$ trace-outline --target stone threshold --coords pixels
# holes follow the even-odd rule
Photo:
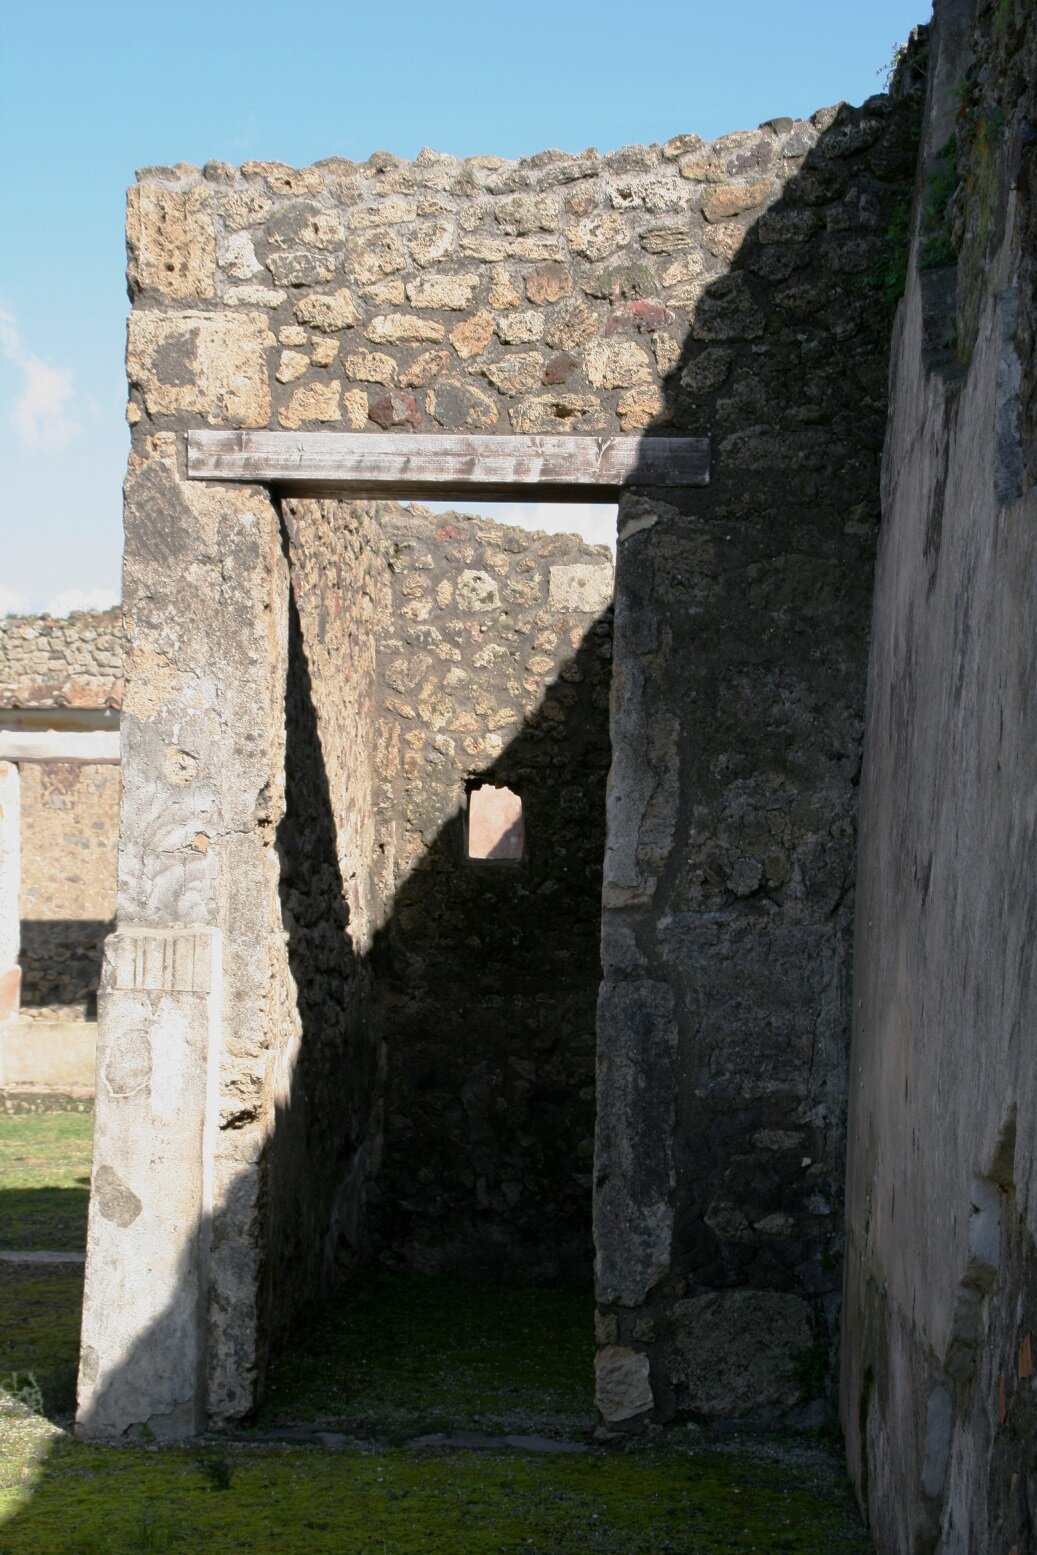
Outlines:
[[[473,1431],[456,1431],[448,1433],[432,1433],[419,1436],[402,1443],[403,1448],[413,1450],[516,1451],[546,1454],[583,1454],[593,1450],[588,1444],[540,1436],[513,1433],[498,1435]],[[361,1442],[354,1436],[336,1431],[287,1428],[281,1431],[250,1432],[246,1433],[222,1432],[208,1439],[217,1442],[232,1442],[238,1445],[307,1445],[326,1448],[355,1449],[361,1445],[366,1452],[390,1444],[373,1442],[366,1438]]]

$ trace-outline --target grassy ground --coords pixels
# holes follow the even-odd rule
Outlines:
[[[313,1319],[275,1363],[258,1423],[263,1426],[301,1420],[318,1421],[360,1436],[396,1441],[426,1432],[459,1429],[573,1436],[590,1432],[594,1425],[592,1364],[593,1295],[589,1286],[508,1284],[374,1273],[363,1277]]]
[[[89,1448],[60,1441],[52,1450],[34,1488],[0,1489],[0,1551],[7,1555],[139,1555],[145,1551],[199,1552],[269,1551],[284,1555],[332,1552],[353,1555],[649,1555],[715,1555],[754,1551],[788,1555],[863,1555],[868,1546],[850,1520],[846,1501],[806,1462],[797,1467],[738,1454],[666,1450],[552,1459],[500,1455],[337,1452],[296,1447],[198,1452]]]
[[[83,1249],[85,1240],[93,1118],[90,1114],[59,1111],[38,1114],[0,1115],[0,1250],[61,1249]]]
[[[285,1555],[655,1555],[739,1555],[866,1555],[868,1548],[832,1452],[818,1445],[753,1441],[714,1443],[680,1427],[630,1451],[592,1449],[577,1455],[415,1450],[399,1445],[415,1434],[461,1428],[529,1432],[590,1440],[589,1295],[584,1287],[495,1286],[372,1274],[316,1317],[279,1359],[255,1430],[272,1435],[305,1427],[334,1429],[350,1440],[342,1447],[263,1442],[246,1432],[181,1449],[146,1443],[107,1449],[74,1442],[66,1430],[72,1405],[82,1273],[79,1268],[0,1267],[0,1555],[226,1555],[237,1550]],[[0,1120],[0,1215],[8,1193],[80,1191],[87,1146],[81,1118],[65,1114]],[[36,1247],[47,1220],[31,1217],[25,1232]],[[73,1218],[63,1210],[54,1221],[66,1246]]]

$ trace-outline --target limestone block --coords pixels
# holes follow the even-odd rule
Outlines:
[[[310,383],[296,390],[287,404],[279,410],[278,419],[281,426],[291,431],[312,423],[335,423],[340,419],[341,385],[337,382]]]
[[[706,1419],[778,1416],[797,1407],[802,1396],[796,1361],[815,1340],[810,1305],[801,1297],[787,1292],[743,1289],[712,1292],[675,1303],[669,1314],[676,1334],[669,1372],[683,1407]]]
[[[146,1427],[156,1436],[190,1436],[205,1423],[204,1329],[207,1288],[207,1247],[212,1209],[207,1165],[215,1133],[213,1067],[218,1062],[221,972],[220,935],[212,929],[131,930],[114,935],[107,941],[100,999],[94,1145],[76,1430],[83,1438],[115,1438]]]
[[[417,308],[454,311],[463,311],[469,307],[482,279],[477,273],[421,276],[406,284],[406,296],[411,305]]]
[[[513,396],[527,392],[539,384],[544,362],[539,353],[518,353],[495,362],[483,364],[475,370],[488,379],[502,395]]]
[[[399,197],[378,200],[373,206],[355,208],[349,215],[349,226],[355,230],[364,230],[383,226],[409,224],[417,219],[417,206],[413,200]]]
[[[559,265],[539,267],[530,272],[525,279],[526,294],[529,301],[538,306],[556,302],[572,293],[572,280],[568,270]]]
[[[343,396],[343,418],[347,426],[352,430],[363,430],[368,420],[368,397],[366,391],[362,389],[349,389]]]
[[[708,252],[730,263],[741,248],[747,236],[748,227],[745,221],[725,220],[708,227],[703,235],[703,243]]]
[[[287,294],[282,290],[255,284],[247,284],[239,286],[225,287],[221,300],[225,306],[238,308],[263,309],[273,309],[279,307],[285,300]]]
[[[616,406],[622,430],[627,433],[642,430],[654,424],[660,424],[669,418],[668,408],[662,390],[657,386],[653,385],[632,389],[620,397]]]
[[[415,263],[424,268],[433,264],[448,256],[453,250],[456,240],[456,226],[451,220],[435,220],[419,224],[409,242],[410,252]]]
[[[584,349],[584,364],[588,379],[593,386],[599,388],[628,388],[638,384],[651,382],[654,378],[652,361],[643,347],[635,341],[612,338],[607,340],[594,340]]]
[[[267,372],[267,351],[276,344],[265,315],[256,313],[218,314],[188,311],[169,316],[150,311],[131,313],[128,328],[127,369],[131,384],[140,389],[147,411],[153,416],[170,416],[185,413],[202,416],[210,425],[228,424],[245,428],[265,427],[270,420],[270,389]]]
[[[557,195],[520,192],[497,201],[494,207],[494,219],[504,233],[517,236],[543,231],[548,232],[555,230],[558,224]]]
[[[309,357],[297,351],[285,350],[281,354],[275,376],[278,382],[284,384],[294,381],[305,375],[310,365]]]
[[[600,332],[600,321],[590,306],[578,297],[560,309],[545,336],[548,344],[569,351]]]
[[[649,1360],[647,1355],[616,1345],[609,1345],[599,1350],[595,1357],[595,1401],[597,1409],[605,1420],[612,1423],[630,1419],[651,1409],[655,1403],[649,1378]]]
[[[182,191],[151,183],[139,183],[129,190],[127,208],[128,279],[133,290],[154,291],[172,300],[203,302],[215,297],[216,251],[212,211],[212,190],[204,184]]]
[[[478,355],[485,350],[493,336],[496,325],[495,317],[488,310],[482,309],[456,326],[450,333],[451,343],[459,356],[465,360]]]
[[[759,179],[747,184],[733,184],[720,186],[711,190],[703,199],[701,209],[707,222],[714,223],[763,204],[775,187],[770,179]]]
[[[418,355],[400,375],[400,383],[406,387],[423,387],[447,372],[451,361],[450,353],[445,350],[423,352]]]
[[[497,335],[504,344],[524,344],[538,341],[543,335],[545,324],[544,314],[537,310],[523,310],[503,316],[497,322]]]
[[[308,249],[271,253],[265,265],[279,286],[294,286],[299,287],[325,283],[331,280],[335,272],[335,257]]]
[[[299,323],[326,332],[332,332],[355,327],[361,320],[349,288],[341,288],[330,294],[318,294],[305,297],[295,305],[294,314]]]
[[[631,241],[631,231],[626,217],[618,213],[606,212],[592,215],[566,228],[566,235],[574,252],[590,261],[598,261],[616,252]]]
[[[558,610],[598,613],[612,603],[614,577],[612,568],[607,565],[598,566],[585,563],[551,566],[549,573],[549,606]]]
[[[352,381],[373,383],[389,386],[396,382],[397,374],[397,365],[393,358],[383,353],[360,350],[346,355],[343,363],[346,377]]]
[[[437,344],[443,341],[446,332],[443,325],[434,320],[422,318],[416,315],[391,314],[375,316],[370,322],[364,332],[367,339],[374,344],[432,343]]]
[[[678,255],[662,272],[661,279],[663,286],[669,287],[694,279],[701,275],[703,264],[702,256],[695,250]]]
[[[507,268],[502,265],[493,269],[488,296],[488,300],[492,309],[505,310],[522,306],[522,295]]]
[[[237,232],[227,235],[218,246],[217,255],[220,267],[229,275],[238,281],[247,281],[262,273],[263,267],[256,256],[251,236],[246,232]]]
[[[364,238],[351,240],[345,251],[346,272],[362,286],[367,286],[406,268],[407,261],[405,249],[399,235],[391,229],[383,232],[365,234]]]
[[[518,434],[528,434],[540,432],[591,432],[605,430],[609,424],[609,416],[595,395],[567,394],[545,395],[522,400],[508,411],[513,431]]]
[[[499,608],[500,604],[498,584],[487,572],[475,570],[466,570],[461,572],[456,589],[456,599],[458,608],[463,611],[479,612]]]

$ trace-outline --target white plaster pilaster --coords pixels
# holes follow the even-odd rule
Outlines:
[[[16,1015],[19,1007],[20,971],[18,960],[20,945],[20,933],[21,817],[19,768],[12,762],[0,760],[0,1023]],[[0,1070],[0,1084],[4,1080]]]

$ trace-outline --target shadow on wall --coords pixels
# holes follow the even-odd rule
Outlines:
[[[280,1334],[315,1293],[326,1294],[361,1258],[426,1271],[543,1277],[591,1275],[590,1193],[594,1119],[594,1010],[600,976],[599,941],[611,611],[595,622],[514,739],[491,765],[446,777],[456,808],[400,884],[368,954],[358,954],[350,934],[346,886],[337,863],[335,814],[349,804],[349,794],[333,794],[320,737],[302,627],[293,601],[290,617],[286,812],[278,833],[287,949],[302,1024],[291,1092],[270,1145],[269,1197],[275,1239],[266,1263],[271,1330]],[[523,858],[511,864],[465,858],[462,812],[466,778],[509,787],[521,797],[526,841]],[[419,803],[417,779],[408,791],[411,814]],[[325,680],[321,695],[334,697],[337,682]]]
[[[650,771],[671,773],[670,808],[641,833],[634,863],[649,883],[650,908],[608,908],[632,927],[646,966],[606,964],[606,986],[631,977],[671,983],[681,996],[672,1273],[691,1297],[747,1287],[794,1295],[825,1342],[838,1308],[849,940],[852,914],[854,790],[857,782],[890,316],[887,231],[915,164],[914,113],[897,113],[884,99],[833,116],[774,206],[750,220],[737,212],[707,224],[705,265],[675,252],[698,291],[688,341],[667,373],[663,408],[645,434],[713,433],[713,484],[684,512],[651,490],[623,499],[615,629],[618,656],[644,672],[623,689],[615,714]],[[463,915],[481,938],[446,969],[430,966],[419,923],[447,874],[459,871],[460,838],[450,825],[402,889],[370,959],[391,986],[389,1002],[408,1094],[447,1122],[446,1142],[418,1196],[423,1215],[437,1179],[494,1128],[495,1107],[468,1118],[457,1076],[482,1063],[487,1088],[532,1034],[474,1009],[479,967],[515,951],[502,927],[514,903],[518,874],[469,875]],[[329,1018],[318,989],[328,976],[344,1011],[361,1009],[371,970],[342,951],[344,883],[335,877],[332,808],[325,778],[323,791],[290,798],[280,840],[287,888],[313,907],[294,906],[288,941],[305,1024],[289,1104],[280,1110],[269,1154],[320,1124],[304,1093],[354,1083],[349,1016]],[[278,1260],[298,1255],[314,1273],[313,1289],[364,1250],[363,1217],[343,1212],[340,1184],[328,1179],[320,1215],[269,1260],[270,1332],[275,1339],[295,1314],[276,1305]],[[461,967],[473,1037],[446,1086],[438,1085],[408,1008],[407,977],[419,964],[439,1000],[457,1007]],[[773,1419],[788,1401],[769,1392],[768,1357],[757,1336],[738,1332],[734,1365],[697,1413]],[[404,1154],[413,1118],[396,1124],[378,1070],[366,1049],[359,1072],[377,1099],[351,1115],[338,1158],[347,1178],[370,1135],[371,1112],[387,1114],[386,1182],[397,1139]],[[617,262],[604,275],[622,336],[665,335],[666,310],[643,294],[636,265]],[[528,729],[484,776],[511,785],[526,799],[531,871],[549,868],[537,858],[538,807],[556,805],[556,788],[527,793],[522,764],[537,748]],[[530,958],[528,986],[567,975],[546,951],[541,902],[533,891],[520,948]],[[44,1470],[33,1500],[7,1527],[29,1545],[36,1519],[67,1504],[70,1486]],[[475,1245],[482,1211],[476,1183],[448,1207],[455,1248]],[[563,1066],[542,1095],[534,1086],[521,1105],[532,1122],[545,1104],[562,1124],[573,1101]],[[296,751],[317,737],[295,625]],[[390,1248],[413,1207],[401,1188],[396,1202],[371,1205]],[[306,1210],[274,1172],[268,1187],[283,1227]],[[766,129],[729,151],[747,177],[766,152]],[[125,1384],[153,1368],[146,1332],[122,1364]],[[571,1198],[586,1223],[586,1186],[573,1177]],[[325,871],[319,893],[299,889],[315,867]],[[722,1360],[726,1338],[715,1324],[710,1342]],[[560,890],[551,908],[564,923],[566,894]],[[520,1246],[524,1207],[513,1222]]]
[[[600,909],[608,745],[607,693],[611,664],[611,609],[594,622],[521,730],[493,763],[469,774],[470,779],[512,790],[522,800],[523,855],[514,862],[466,858],[463,803],[437,834],[420,863],[397,890],[390,918],[373,943],[372,961],[388,1064],[384,1163],[371,1216],[372,1246],[386,1260],[422,1270],[542,1277],[591,1275],[590,1200],[594,1124],[595,1008],[600,977]]]
[[[682,173],[702,183],[702,250],[690,251],[665,228],[667,278],[694,300],[688,337],[680,347],[668,331],[674,315],[645,289],[653,278],[623,256],[604,265],[597,286],[614,304],[608,324],[617,371],[637,372],[638,350],[673,363],[647,434],[711,434],[712,479],[702,492],[630,491],[620,503],[612,735],[625,770],[610,802],[599,1036],[642,1073],[619,1133],[657,1142],[671,1108],[672,1144],[597,1163],[599,1295],[610,1299],[619,1342],[635,1349],[644,1313],[658,1342],[649,1356],[656,1409],[761,1423],[831,1419],[832,1368],[841,1294],[842,1218],[856,818],[890,328],[903,266],[917,141],[917,81],[909,60],[899,100],[882,97],[817,115],[819,130],[786,139],[781,168],[772,127],[680,148]],[[665,1226],[640,1274],[627,1271],[630,1221]],[[761,214],[748,213],[777,172],[782,195]]]

